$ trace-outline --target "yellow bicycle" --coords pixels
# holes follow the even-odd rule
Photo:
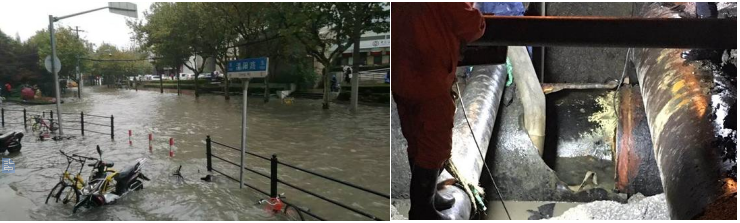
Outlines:
[[[104,162],[102,158],[102,151],[98,145],[96,149],[100,157],[95,163],[88,165],[94,168],[87,183],[81,191],[81,197],[73,209],[74,214],[81,208],[91,208],[110,204],[132,191],[143,190],[143,182],[140,180],[151,180],[141,173],[142,167],[147,158],[141,158],[137,159],[134,165],[125,167],[119,172],[113,169],[114,162]]]
[[[60,150],[61,154],[66,157],[68,163],[66,168],[61,177],[59,182],[54,186],[47,197],[45,202],[47,205],[50,198],[55,198],[55,200],[58,204],[61,198],[63,204],[66,204],[72,202],[72,204],[76,204],[79,200],[80,194],[80,190],[85,186],[85,182],[81,175],[85,162],[89,160],[98,160],[91,157],[80,156],[75,154],[69,155]],[[77,174],[73,177],[69,170],[69,169],[74,162],[80,163],[80,168]]]

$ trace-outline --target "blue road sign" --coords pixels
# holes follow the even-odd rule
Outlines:
[[[14,163],[10,158],[2,158],[2,168],[1,172],[4,173],[14,173],[15,168]]]
[[[263,77],[267,76],[268,72],[269,64],[269,58],[265,57],[259,58],[253,58],[231,61],[228,62],[228,74],[229,78],[254,78]]]

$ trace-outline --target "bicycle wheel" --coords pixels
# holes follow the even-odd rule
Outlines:
[[[59,182],[59,183],[55,185],[49,193],[49,194],[46,199],[45,204],[48,204],[49,198],[53,197],[52,196],[56,198],[56,202],[60,201],[59,200],[59,197],[64,186],[65,185],[61,182]]]
[[[285,216],[291,221],[299,221],[297,220],[303,221],[305,220],[301,211],[291,205],[286,205],[284,212]]]
[[[81,192],[76,188],[72,185],[65,185],[62,191],[61,195],[63,196],[62,201],[63,204],[67,204],[71,202],[73,204],[77,204],[79,201],[79,199]]]

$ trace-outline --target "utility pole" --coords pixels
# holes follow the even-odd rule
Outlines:
[[[81,56],[77,55],[77,59],[76,70],[78,82],[78,98],[82,99],[81,98],[82,91],[83,81],[84,83],[80,69],[80,57]],[[79,30],[79,26],[75,26],[75,29],[78,42],[80,40],[79,36],[79,32],[82,31],[84,32],[84,30]]]
[[[59,135],[63,135],[62,120],[60,106],[60,102],[61,98],[58,74],[54,68],[58,65],[54,63],[56,56],[56,48],[54,32],[54,26],[53,24],[56,20],[56,18],[49,14],[49,28],[51,47],[51,70],[54,77],[55,84],[56,104],[56,108],[58,116],[58,125]]]
[[[132,3],[110,2],[108,7],[102,7],[77,13],[59,17],[51,15],[48,16],[49,20],[49,29],[51,49],[51,54],[50,72],[53,74],[55,83],[54,84],[55,88],[56,108],[58,116],[58,125],[59,135],[63,135],[63,131],[62,124],[63,124],[60,106],[61,97],[60,90],[58,72],[54,69],[57,65],[61,66],[61,64],[56,64],[55,60],[56,56],[56,45],[54,33],[54,22],[64,19],[100,10],[107,9],[112,13],[123,15],[125,16],[137,18],[137,10],[136,5]]]

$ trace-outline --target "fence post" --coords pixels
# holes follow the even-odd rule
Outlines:
[[[80,112],[80,116],[81,130],[81,135],[84,136],[84,113],[82,112]]]
[[[53,131],[54,125],[53,126],[54,122],[54,115],[53,110],[50,110],[50,131]]]
[[[270,183],[271,187],[270,196],[271,198],[275,198],[278,196],[277,192],[278,174],[277,176],[278,160],[276,154],[272,154],[271,165],[271,179]]]
[[[210,135],[207,135],[206,142],[206,146],[207,164],[207,171],[211,172],[212,170],[212,162],[211,157],[212,153],[212,148]]]
[[[26,108],[24,108],[23,111],[24,123],[23,121],[24,125],[24,129],[27,129],[27,121],[26,112]]]
[[[110,118],[111,122],[111,139],[114,139],[114,117],[112,114]]]

